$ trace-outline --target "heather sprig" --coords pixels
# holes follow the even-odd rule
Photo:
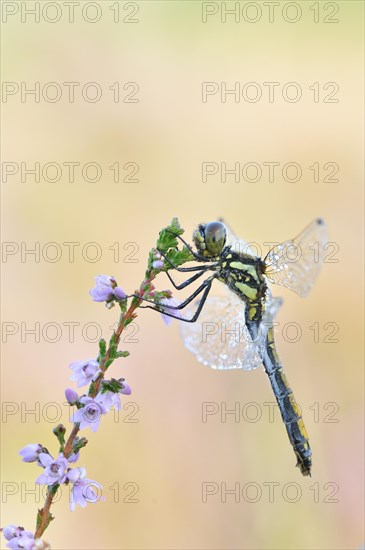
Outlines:
[[[169,290],[157,291],[152,283],[159,273],[173,268],[169,261],[176,267],[194,259],[186,245],[179,249],[179,242],[176,235],[182,235],[184,231],[180,226],[178,221],[175,217],[170,225],[160,231],[156,246],[149,253],[145,277],[138,289],[129,297],[112,276],[99,274],[95,279],[95,287],[89,292],[95,302],[104,302],[108,310],[118,305],[120,313],[117,327],[113,332],[108,343],[102,338],[99,342],[97,357],[73,362],[69,366],[73,373],[71,377],[79,389],[89,384],[87,392],[80,396],[73,388],[66,388],[65,393],[68,404],[75,409],[70,421],[74,424],[66,439],[67,428],[61,423],[52,430],[58,441],[58,454],[56,458],[40,443],[27,444],[18,452],[24,462],[35,462],[42,470],[35,483],[48,485],[47,497],[44,504],[37,514],[35,534],[21,527],[10,525],[2,529],[8,548],[30,550],[50,548],[48,543],[40,539],[54,517],[50,511],[55,496],[61,485],[72,485],[70,507],[73,512],[77,504],[84,508],[87,503],[101,500],[94,488],[102,489],[98,483],[87,478],[85,467],[72,467],[79,459],[81,450],[87,445],[87,439],[78,435],[81,430],[88,428],[96,432],[103,418],[112,407],[121,409],[120,394],[128,395],[132,390],[124,378],[106,380],[106,372],[117,359],[129,357],[129,351],[118,349],[122,332],[137,316],[137,311],[145,299],[153,301],[158,306],[166,323],[170,322],[171,318],[163,315],[164,311],[169,311],[169,306],[178,304]]]

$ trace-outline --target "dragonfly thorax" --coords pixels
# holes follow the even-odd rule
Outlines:
[[[253,338],[254,338],[259,328],[264,313],[266,298],[267,286],[263,270],[263,263],[260,258],[243,254],[236,253],[230,246],[226,246],[222,253],[217,267],[218,279],[222,282],[246,304],[246,325]]]
[[[247,299],[255,301],[260,300],[264,295],[267,287],[263,271],[263,263],[260,258],[237,253],[227,246],[221,255],[218,270],[220,279],[234,292],[243,299]]]
[[[199,254],[208,258],[215,258],[220,255],[225,245],[227,236],[227,231],[225,225],[221,222],[215,221],[204,224],[200,224],[193,234],[193,240]]]

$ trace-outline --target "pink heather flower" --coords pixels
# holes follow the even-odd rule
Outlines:
[[[4,536],[6,540],[10,540],[15,537],[19,537],[24,530],[24,528],[10,524],[2,529],[3,536]]]
[[[112,277],[105,275],[100,275],[95,278],[95,288],[91,289],[89,293],[92,297],[94,301],[100,302],[104,301],[108,301],[113,298]]]
[[[163,305],[166,312],[179,317],[179,318],[184,319],[184,316],[181,310],[168,308],[170,307],[167,306],[173,306],[175,307],[181,304],[181,302],[174,298],[164,298],[160,301],[159,305]],[[170,326],[172,322],[173,318],[162,313],[162,316],[163,320],[167,326]]]
[[[12,550],[33,550],[35,547],[35,542],[34,535],[30,531],[26,531],[21,527],[16,527],[12,525],[4,528],[3,531],[4,537],[9,541],[6,546]]]
[[[102,415],[105,415],[108,411],[103,403],[99,393],[95,398],[93,398],[86,396],[80,398],[80,403],[84,404],[85,406],[77,410],[71,417],[71,421],[75,423],[80,423],[80,430],[84,428],[89,427],[95,432],[97,431]]]
[[[94,488],[95,486],[102,491],[101,485],[94,481],[86,478],[86,470],[83,468],[76,468],[68,472],[68,480],[73,483],[70,498],[70,507],[71,511],[75,510],[77,504],[84,508],[87,503],[94,503],[100,500],[104,500],[103,497],[98,496]]]
[[[70,378],[76,381],[78,387],[80,387],[90,383],[92,381],[96,380],[98,376],[101,371],[99,367],[99,363],[94,360],[90,359],[86,361],[78,361],[73,363],[69,365],[69,368],[75,372]]]
[[[67,474],[67,478],[70,482],[74,483],[80,479],[82,479],[86,478],[86,469],[83,467],[77,467],[79,468],[70,469]]]
[[[42,474],[37,478],[36,483],[43,484],[52,485],[56,483],[62,484],[65,480],[68,466],[68,461],[61,452],[58,457],[55,461],[49,454],[45,453],[41,453],[39,457],[40,462],[45,468]]]
[[[115,298],[119,300],[126,298],[125,292],[119,287],[117,285],[116,281],[113,277],[105,275],[98,275],[95,279],[96,284],[94,288],[90,290],[89,294],[91,295],[94,301],[98,302],[102,302],[104,301],[109,302]]]
[[[101,403],[106,409],[108,413],[110,409],[113,405],[117,411],[121,410],[122,407],[119,393],[117,393],[110,391],[106,391],[106,392],[98,394],[98,403]]]
[[[39,460],[39,456],[43,449],[42,445],[38,444],[29,444],[21,449],[18,454],[22,457],[22,461],[27,462],[33,462]]]
[[[19,537],[14,538],[7,544],[7,548],[11,549],[12,550],[33,550],[35,547],[35,540],[33,534],[29,531],[24,531],[24,533]]]
[[[67,388],[65,391],[65,395],[67,402],[71,405],[73,405],[78,402],[79,398],[78,394],[73,389]]]

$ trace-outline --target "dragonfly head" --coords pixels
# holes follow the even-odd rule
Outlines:
[[[227,233],[225,225],[221,222],[215,221],[204,224],[200,224],[193,234],[193,240],[199,254],[200,254],[206,257],[218,257],[225,245],[226,241]]]

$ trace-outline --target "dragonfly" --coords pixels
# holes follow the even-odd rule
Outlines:
[[[304,297],[309,293],[323,264],[325,247],[328,241],[325,222],[319,218],[308,225],[297,237],[274,246],[263,259],[255,254],[247,242],[237,237],[222,219],[199,225],[193,234],[194,248],[179,235],[175,235],[189,250],[197,265],[190,267],[177,267],[163,254],[165,261],[181,273],[196,272],[181,284],[176,284],[170,274],[166,272],[174,287],[178,290],[185,288],[203,276],[209,274],[196,290],[185,300],[177,305],[164,305],[146,306],[181,321],[181,335],[186,348],[195,355],[198,360],[212,368],[221,370],[234,369],[253,370],[262,365],[268,377],[297,460],[296,464],[304,476],[311,475],[312,453],[302,415],[286,376],[276,348],[274,333],[274,319],[282,303],[282,299],[271,295],[270,283],[283,286]],[[214,280],[222,282],[226,291],[222,296],[209,296]],[[200,295],[200,299],[196,303],[196,311],[189,316],[181,313],[190,304]]]

